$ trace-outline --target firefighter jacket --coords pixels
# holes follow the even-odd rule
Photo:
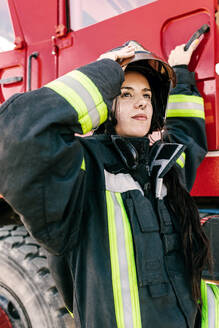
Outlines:
[[[194,182],[196,170],[206,152],[206,146],[203,101],[195,88],[193,75],[184,67],[179,67],[183,79],[170,96],[167,120],[170,142],[164,143],[157,142],[151,148],[147,138],[124,138],[106,135],[83,137],[74,134],[85,134],[106,121],[113,100],[120,92],[120,88],[124,78],[124,73],[118,64],[109,59],[105,59],[90,64],[73,71],[37,90],[14,96],[3,104],[0,111],[0,192],[8,202],[20,216],[27,229],[36,240],[51,253],[49,260],[54,278],[69,310],[74,313],[76,327],[103,328],[125,328],[134,327],[179,328],[194,327],[197,309],[191,297],[190,279],[185,268],[179,234],[180,228],[178,221],[171,211],[166,198],[167,189],[163,183],[163,177],[175,165],[181,172],[186,186],[189,190]]]

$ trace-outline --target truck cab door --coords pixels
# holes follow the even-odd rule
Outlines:
[[[13,5],[13,2],[5,0],[1,0],[0,5],[0,103],[4,102],[8,98],[15,93],[21,92],[25,92],[25,78],[26,74],[25,69],[26,51],[25,44],[22,32],[15,9]]]
[[[0,50],[0,72],[0,104],[15,93],[33,90],[39,88],[57,77],[57,59],[58,55],[54,41],[56,30],[58,23],[58,0],[32,0],[28,1],[24,0],[0,0]]]

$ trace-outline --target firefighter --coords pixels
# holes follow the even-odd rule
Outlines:
[[[189,193],[195,178],[196,170],[207,152],[203,101],[195,85],[194,74],[188,71],[187,65],[196,46],[194,42],[187,53],[181,45],[171,53],[169,61],[175,65],[174,70],[165,62],[133,40],[121,47],[101,56],[100,60],[79,68],[35,91],[15,95],[2,105],[0,113],[0,165],[2,173],[0,177],[0,192],[18,214],[29,232],[50,253],[49,260],[53,276],[69,310],[74,316],[76,327],[113,328],[145,327],[168,328],[194,328],[201,302],[200,281],[203,267],[209,263],[209,249],[208,242],[200,227],[198,211]],[[149,136],[155,131],[162,131],[162,139],[150,145]],[[167,113],[166,108],[170,86],[175,84],[175,72],[178,84],[171,91]],[[81,137],[74,134],[85,134],[95,129],[94,136]]]

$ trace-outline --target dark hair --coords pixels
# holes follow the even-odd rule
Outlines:
[[[201,277],[203,269],[208,269],[211,274],[213,264],[209,241],[204,232],[201,226],[199,212],[194,200],[182,185],[181,186],[176,168],[172,168],[166,175],[164,178],[164,182],[167,188],[167,194],[168,202],[175,214],[179,218],[181,238],[186,267],[191,277],[191,286],[193,298],[196,303],[200,308],[201,305]]]

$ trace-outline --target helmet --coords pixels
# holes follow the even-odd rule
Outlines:
[[[139,43],[137,41],[131,40],[132,41],[128,41],[121,46],[113,49],[110,51],[115,51],[121,49],[126,46],[130,45],[134,47],[135,49],[135,56],[131,58],[124,59],[120,64],[122,66],[128,65],[131,63],[137,62],[141,62],[142,66],[146,65],[150,66],[153,70],[170,81],[171,83],[172,81],[173,87],[174,87],[176,83],[176,78],[175,73],[171,66],[167,63],[165,62],[155,54],[154,53],[147,50]]]

